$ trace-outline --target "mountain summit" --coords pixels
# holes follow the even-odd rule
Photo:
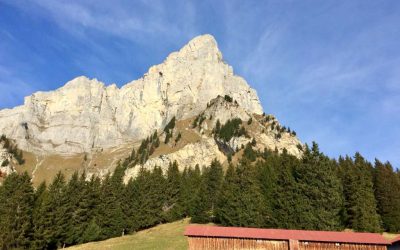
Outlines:
[[[23,105],[10,110],[6,109],[0,111],[0,133],[16,141],[20,148],[29,151],[44,154],[54,153],[67,155],[114,147],[127,142],[144,138],[154,131],[162,129],[171,118],[184,119],[197,115],[206,108],[208,102],[219,95],[223,96],[228,95],[238,102],[241,107],[252,113],[259,114],[263,112],[261,105],[255,90],[251,88],[244,79],[234,74],[231,66],[224,62],[216,41],[211,35],[203,35],[195,38],[177,52],[171,53],[163,63],[152,67],[142,78],[128,83],[120,88],[113,84],[109,86],[95,79],[89,79],[83,76],[73,79],[57,90],[46,92],[38,92],[26,97]]]
[[[181,170],[186,167],[209,166],[215,158],[226,166],[230,162],[239,162],[242,156],[266,150],[285,151],[300,158],[303,148],[294,131],[280,125],[273,115],[265,115],[255,90],[250,87],[244,79],[234,74],[232,67],[225,63],[215,40],[211,35],[203,35],[195,38],[178,51],[170,54],[163,63],[151,67],[143,77],[128,83],[119,88],[114,84],[107,86],[100,81],[82,76],[73,79],[57,90],[46,92],[37,92],[25,98],[25,105],[0,111],[0,135],[5,134],[0,144],[0,169],[0,174],[8,174],[14,171],[28,171],[36,184],[43,180],[51,181],[59,170],[66,174],[84,170],[89,176],[94,175],[103,176],[113,171],[118,162],[126,165],[125,180],[136,175],[141,166],[150,169],[158,166],[165,170],[171,163],[176,162]]]

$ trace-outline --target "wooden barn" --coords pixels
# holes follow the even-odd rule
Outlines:
[[[189,245],[189,249],[194,250],[200,250],[245,249],[292,250],[363,250],[386,250],[391,243],[385,239],[382,235],[373,233],[334,232],[328,231],[285,230],[281,229],[265,229],[249,228],[190,225],[185,229],[185,234],[188,238]]]
[[[400,250],[400,236],[392,240],[392,245],[387,248],[390,250]]]

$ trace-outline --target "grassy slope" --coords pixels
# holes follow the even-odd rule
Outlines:
[[[128,250],[133,249],[137,250],[146,249],[166,249],[172,250],[187,249],[187,240],[183,233],[185,228],[189,223],[189,218],[175,222],[161,225],[145,230],[136,233],[132,235],[128,235],[121,237],[114,238],[103,241],[85,244],[68,248],[68,250],[93,250],[97,249],[104,250]]]

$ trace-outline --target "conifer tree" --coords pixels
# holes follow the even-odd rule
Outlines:
[[[296,175],[301,199],[300,216],[300,227],[305,229],[330,230],[337,230],[341,228],[340,217],[340,212],[343,204],[342,197],[342,188],[337,174],[336,167],[331,160],[320,152],[317,144],[314,141],[311,150],[307,146],[302,158],[301,163],[296,169]]]
[[[194,169],[190,168],[185,168],[182,174],[181,181],[181,186],[179,194],[179,203],[181,207],[182,211],[182,216],[192,216],[196,197],[198,193],[201,182],[201,174],[200,169],[197,164]]]
[[[131,230],[136,230],[150,227],[163,221],[163,207],[165,199],[164,191],[165,189],[165,180],[162,171],[160,167],[155,167],[153,171],[151,172],[143,168],[140,169],[137,177],[128,184],[127,188],[130,188],[132,205],[131,218],[137,223],[131,227]]]
[[[378,232],[382,230],[380,217],[377,212],[377,206],[373,190],[372,167],[359,153],[356,153],[354,161],[349,157],[344,158],[346,159],[339,159],[340,175],[343,185],[346,212],[345,223],[346,227],[351,228],[357,231]]]
[[[267,160],[267,164],[270,164],[272,168],[276,171],[276,185],[272,186],[272,195],[274,198],[272,202],[273,212],[273,216],[276,227],[288,229],[293,229],[300,228],[298,223],[301,219],[299,213],[301,204],[298,190],[299,190],[294,174],[294,170],[300,163],[296,157],[288,155],[285,149],[280,157],[277,152],[271,153]],[[268,192],[269,192],[268,187],[266,187]]]
[[[166,173],[167,175],[165,186],[165,202],[163,207],[164,213],[164,219],[167,221],[173,221],[181,217],[182,211],[182,207],[178,203],[181,182],[181,178],[177,163],[175,160],[173,163],[170,163]]]
[[[4,181],[3,185],[0,189],[0,245],[2,249],[17,249],[28,248],[30,245],[32,230],[32,214],[34,202],[34,193],[30,178],[26,172],[21,175],[14,173],[10,174]]]
[[[239,219],[236,224],[237,226],[260,227],[264,225],[271,218],[270,211],[267,211],[266,203],[260,189],[259,183],[256,177],[255,167],[251,163],[251,162],[243,158],[243,161],[237,166],[236,170],[238,181],[238,190],[239,208],[238,213]]]
[[[216,213],[216,221],[221,224],[225,226],[234,226],[238,224],[240,220],[240,210],[241,208],[239,202],[239,179],[236,172],[234,165],[230,164],[227,170],[221,187],[221,191],[218,197]]]
[[[195,198],[191,220],[192,223],[207,223],[212,221],[212,216],[210,212],[209,202],[208,191],[206,180],[203,175],[200,186],[199,191],[196,196]]]
[[[381,216],[384,228],[386,230],[390,232],[400,232],[400,180],[396,174],[393,170],[393,168],[389,162],[382,164],[379,160],[375,160],[375,176],[374,180],[375,190],[375,196],[377,200],[378,211]]]
[[[42,182],[37,189],[35,193],[34,209],[33,210],[32,214],[33,232],[33,239],[31,243],[31,248],[34,249],[43,249],[46,244],[46,239],[44,235],[44,229],[42,225],[40,224],[43,217],[42,210],[44,202],[47,198],[48,192],[47,187],[45,182]]]
[[[40,236],[39,240],[35,243],[37,249],[55,249],[64,246],[66,238],[66,233],[68,230],[68,217],[65,205],[67,201],[65,179],[63,174],[60,171],[54,178],[52,182],[49,186],[48,192],[42,192],[41,201],[36,209],[35,228],[35,235]]]
[[[207,188],[206,191],[207,199],[206,204],[209,209],[210,209],[212,219],[214,216],[214,210],[217,199],[219,193],[223,178],[223,172],[221,163],[215,159],[216,160],[213,160],[210,166],[204,174],[205,182]]]
[[[101,188],[101,192],[99,208],[98,221],[99,225],[98,225],[101,229],[100,239],[106,239],[112,237],[121,236],[126,228],[126,222],[122,208],[121,200],[119,198],[118,191],[119,183],[117,182],[118,178],[113,176],[112,177],[108,175],[103,181]],[[113,173],[118,175],[118,169]]]

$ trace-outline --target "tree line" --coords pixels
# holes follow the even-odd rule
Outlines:
[[[389,163],[383,163],[377,160],[372,164],[357,153],[354,157],[341,157],[337,160],[331,159],[319,151],[318,147],[315,143],[310,147],[305,147],[302,158],[298,159],[285,151],[281,153],[274,151],[256,151],[250,144],[246,146],[246,153],[238,163],[230,164],[225,170],[220,162],[214,160],[210,166],[179,169],[176,163],[170,164],[164,173],[160,167],[156,167],[152,170],[141,168],[135,178],[124,184],[123,179],[127,165],[126,161],[118,165],[112,175],[108,175],[102,180],[94,176],[88,180],[85,174],[75,173],[68,181],[60,172],[48,186],[44,183],[35,189],[27,173],[21,174],[14,173],[6,177],[0,189],[0,245],[2,249],[54,249],[86,242],[100,240],[135,232],[162,223],[169,222],[188,217],[195,223],[215,223],[227,226],[264,227],[273,228],[327,230],[341,230],[349,228],[359,231],[379,232],[384,231],[400,232],[400,176]]]

